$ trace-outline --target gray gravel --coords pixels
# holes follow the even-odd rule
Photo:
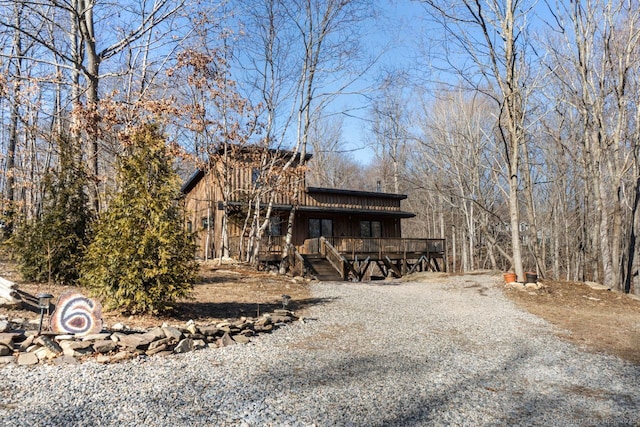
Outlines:
[[[612,356],[591,354],[556,338],[553,326],[516,308],[504,298],[491,276],[467,276],[441,280],[437,283],[321,283],[312,285],[318,304],[305,314],[312,317],[256,339],[250,344],[167,357],[153,357],[112,365],[101,365],[90,362],[77,366],[1,367],[0,425],[33,425],[194,426],[198,425],[293,426],[460,425],[543,425],[640,425],[640,368]]]

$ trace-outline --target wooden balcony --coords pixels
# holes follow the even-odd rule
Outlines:
[[[320,257],[328,261],[336,270],[344,281],[350,278],[360,280],[372,274],[370,270],[377,268],[378,273],[386,277],[392,275],[400,277],[406,274],[418,271],[446,271],[446,239],[390,238],[327,237],[307,239],[302,246],[296,248],[299,254],[310,259]],[[280,261],[285,238],[281,236],[269,236],[264,238],[261,244],[260,259],[267,262]]]
[[[325,237],[326,241],[338,251],[342,255],[348,259],[362,258],[367,256],[373,259],[384,259],[386,256],[392,259],[396,259],[408,256],[422,254],[443,255],[445,250],[445,239],[392,238],[364,238],[342,237]],[[311,239],[304,244],[311,248],[316,248],[318,239]],[[309,253],[317,253],[317,250]]]

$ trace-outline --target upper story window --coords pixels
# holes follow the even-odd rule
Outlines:
[[[364,238],[378,238],[382,237],[382,226],[380,221],[360,221],[360,236]]]
[[[270,217],[269,231],[269,235],[274,236],[282,236],[281,227],[281,218],[277,216]]]
[[[258,187],[260,186],[260,169],[258,168],[252,168],[251,175],[251,182],[253,186]]]

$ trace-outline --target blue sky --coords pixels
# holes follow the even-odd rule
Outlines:
[[[378,1],[381,13],[376,28],[372,28],[366,39],[362,41],[364,47],[369,49],[373,52],[383,52],[376,64],[355,88],[365,89],[376,85],[376,81],[386,72],[408,70],[415,72],[417,61],[421,55],[420,44],[423,40],[424,10],[423,6],[416,1]],[[348,111],[343,115],[343,139],[348,149],[354,150],[353,155],[360,163],[367,164],[373,156],[373,151],[367,144],[371,141],[370,126],[371,92],[363,95],[345,95],[336,100],[334,107],[336,111]]]

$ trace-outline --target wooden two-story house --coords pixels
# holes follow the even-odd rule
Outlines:
[[[183,184],[187,215],[187,227],[195,234],[200,259],[219,257],[225,221],[228,236],[227,240],[231,256],[238,256],[241,237],[248,238],[248,207],[261,209],[263,215],[271,200],[269,224],[262,237],[259,256],[263,262],[281,262],[290,213],[294,210],[294,217],[289,255],[299,260],[290,264],[305,265],[308,273],[329,278],[327,267],[339,278],[363,280],[376,275],[391,275],[400,276],[408,272],[428,269],[444,270],[446,266],[444,239],[407,239],[402,236],[402,219],[414,217],[413,213],[402,210],[401,203],[408,196],[399,194],[306,186],[304,168],[299,167],[299,158],[290,152],[253,148],[235,150],[232,158],[216,155],[206,170],[198,170]]]

